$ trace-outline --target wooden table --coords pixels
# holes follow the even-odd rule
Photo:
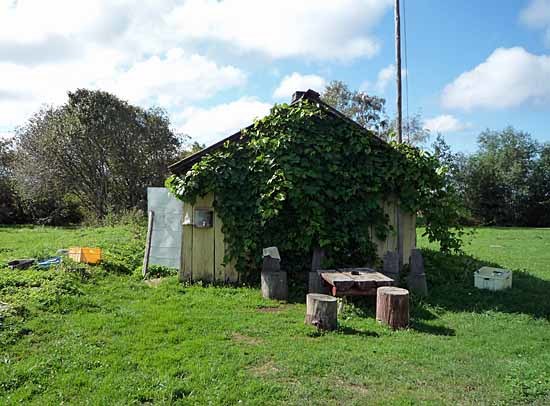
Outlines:
[[[332,296],[369,295],[376,296],[376,291],[378,287],[385,286],[393,286],[395,281],[379,272],[369,268],[341,268],[343,269],[323,270],[317,271],[323,281],[330,289]]]

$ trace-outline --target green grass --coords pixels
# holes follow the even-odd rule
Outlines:
[[[413,299],[411,329],[394,332],[375,323],[372,303],[358,300],[346,307],[337,332],[322,334],[303,324],[305,307],[299,294],[293,303],[285,304],[263,300],[258,289],[241,287],[181,286],[174,277],[165,278],[156,286],[150,286],[129,275],[137,260],[142,237],[125,228],[69,229],[37,228],[0,228],[0,263],[10,258],[48,253],[70,245],[95,245],[106,247],[107,272],[100,267],[87,267],[76,274],[69,266],[63,271],[9,271],[0,268],[0,301],[17,302],[20,309],[5,318],[0,329],[0,404],[32,403],[41,404],[138,404],[142,403],[191,404],[343,404],[508,404],[512,403],[549,404],[550,393],[550,230],[524,229],[482,229],[472,238],[464,257],[445,256],[430,250],[424,251],[431,292],[429,299]],[[472,271],[485,262],[514,269],[514,289],[493,293],[473,289]],[[43,278],[33,284],[26,282],[39,272]],[[425,240],[419,237],[419,246],[431,248]],[[45,287],[47,278],[57,288]],[[124,256],[130,257],[130,264],[124,267]]]

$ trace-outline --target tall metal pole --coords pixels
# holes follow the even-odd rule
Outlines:
[[[402,144],[402,96],[401,63],[401,46],[400,13],[400,0],[395,0],[395,39],[396,61],[396,85],[397,83],[396,128],[397,142]],[[402,228],[400,203],[398,195],[398,199],[396,203],[396,209],[397,247],[400,269],[403,264],[403,232]]]

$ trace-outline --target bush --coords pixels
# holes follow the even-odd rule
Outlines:
[[[125,244],[115,244],[104,248],[104,257],[102,263],[102,268],[108,272],[129,275],[133,273],[135,269],[141,266],[143,261],[145,240],[144,233],[142,228],[135,228],[134,237],[131,241]]]
[[[147,274],[146,279],[169,277],[177,275],[178,271],[176,268],[174,268],[158,265],[149,265]],[[143,275],[142,273],[143,269],[141,265],[135,269],[133,275],[137,279],[143,279]]]

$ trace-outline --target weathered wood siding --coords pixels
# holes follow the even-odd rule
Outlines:
[[[397,251],[397,227],[396,229],[398,209],[394,201],[386,201],[381,203],[384,210],[389,219],[389,224],[393,229],[385,240],[381,240],[377,239],[374,232],[374,228],[371,228],[371,237],[377,245],[377,254],[381,259],[387,251]],[[410,256],[411,250],[416,247],[416,214],[402,211],[401,220],[403,231],[403,263],[408,265]]]
[[[213,226],[206,228],[198,228],[193,226],[195,209],[213,209],[214,194],[209,194],[198,199],[193,206],[184,202],[183,217],[185,222],[190,222],[191,224],[183,224],[182,259],[182,263],[180,275],[180,280],[201,280],[211,282],[215,281],[222,282],[234,282],[238,281],[238,276],[233,263],[224,265],[223,261],[225,253],[225,246],[224,237],[222,231],[222,221],[214,212],[213,221]]]
[[[183,225],[182,252],[182,264],[180,274],[180,280],[197,280],[225,282],[235,282],[240,279],[233,263],[224,265],[225,245],[224,236],[222,230],[222,221],[214,211],[213,227],[207,228],[194,228],[194,210],[198,208],[205,208],[212,209],[214,198],[213,194],[209,194],[199,199],[194,205],[184,203],[183,218],[190,222],[190,225]],[[377,246],[378,257],[382,257],[388,251],[393,251],[397,249],[397,239],[396,226],[397,208],[394,202],[383,202],[383,208],[389,219],[389,224],[394,228],[385,240],[376,239],[373,228],[369,231]],[[403,240],[403,264],[409,263],[411,249],[416,247],[416,214],[402,212]]]

